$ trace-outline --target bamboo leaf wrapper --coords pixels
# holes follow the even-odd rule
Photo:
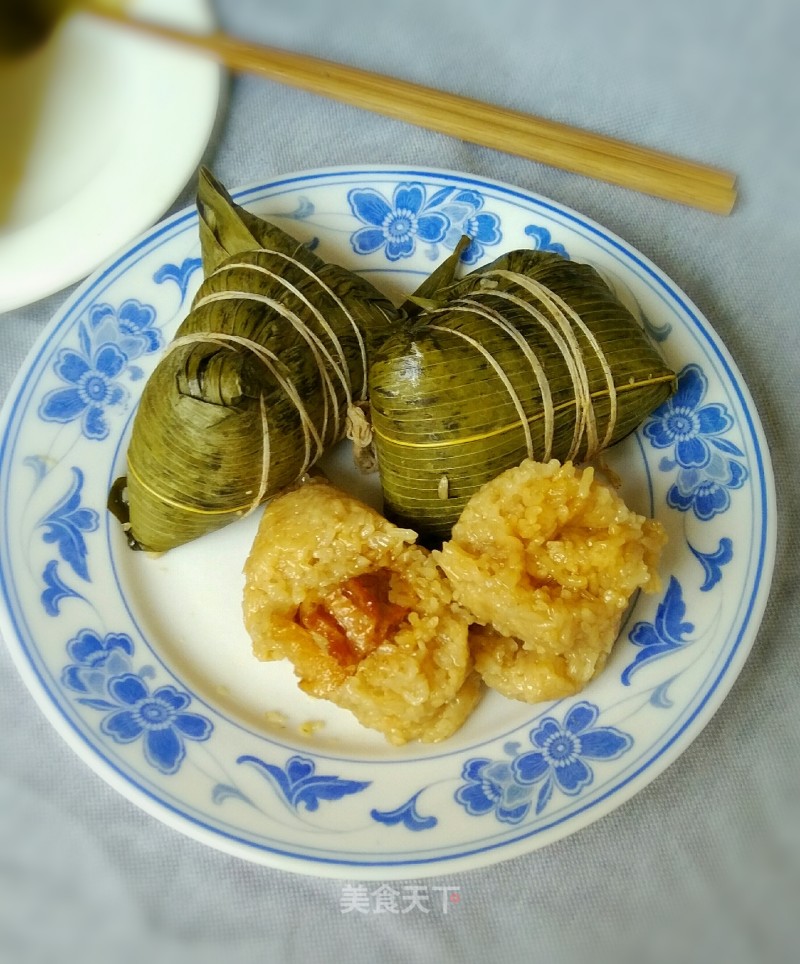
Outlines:
[[[299,478],[333,444],[345,435],[351,411],[366,400],[369,357],[392,330],[398,313],[389,301],[368,283],[350,271],[324,261],[285,232],[236,206],[221,186],[204,171],[198,196],[205,278],[185,319],[145,387],[135,419],[127,457],[127,476],[116,484],[109,501],[113,510],[124,517],[132,544],[151,551],[165,551],[235,520]]]
[[[425,297],[425,308],[411,325],[393,335],[379,350],[371,367],[369,388],[374,436],[387,515],[398,524],[414,528],[430,541],[445,539],[470,496],[486,482],[525,458],[585,461],[626,436],[674,390],[675,377],[630,311],[621,303],[594,269],[549,252],[523,250],[512,252]]]

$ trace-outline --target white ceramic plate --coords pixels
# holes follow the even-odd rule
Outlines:
[[[14,171],[0,181],[0,313],[37,300],[81,279],[160,218],[192,176],[208,142],[218,111],[222,75],[219,67],[209,59],[87,16],[74,16],[30,61],[2,78],[0,117],[14,100],[22,104],[25,116],[11,126],[20,133],[12,140],[5,131],[0,172]],[[208,0],[134,0],[129,7],[142,16],[203,32],[214,25]]]
[[[337,708],[299,693],[288,666],[254,661],[241,619],[242,567],[258,522],[256,515],[155,559],[129,550],[118,525],[104,509],[109,485],[121,473],[138,394],[201,280],[196,212],[189,210],[156,227],[81,286],[55,318],[21,373],[4,409],[0,471],[4,635],[24,678],[54,724],[94,769],[135,803],[177,829],[232,854],[290,870],[349,878],[404,878],[477,867],[533,850],[580,829],[625,802],[681,754],[729,691],[754,641],[767,596],[774,556],[775,506],[769,457],[756,411],[740,375],[708,322],[662,273],[628,245],[573,211],[511,187],[445,171],[350,167],[289,176],[239,192],[240,200],[317,247],[323,256],[357,268],[395,298],[417,285],[464,231],[475,238],[467,257],[474,263],[515,247],[550,248],[597,266],[642,319],[681,378],[679,390],[637,433],[607,454],[630,504],[661,519],[669,532],[661,594],[637,597],[605,672],[578,696],[554,704],[526,705],[489,693],[462,730],[442,745],[393,748]],[[335,481],[378,504],[375,480],[357,476],[344,448],[327,460]]]

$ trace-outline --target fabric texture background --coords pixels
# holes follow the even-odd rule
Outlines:
[[[429,914],[342,913],[343,882],[296,875],[254,865],[205,847],[145,814],[105,784],[66,745],[32,700],[4,648],[0,646],[0,959],[10,962],[225,962],[516,961],[568,964],[581,961],[790,962],[800,946],[800,571],[797,467],[800,463],[800,190],[800,7],[792,0],[677,0],[661,4],[479,0],[216,0],[218,20],[231,33],[480,98],[731,169],[739,175],[740,199],[731,217],[715,216],[472,145],[248,76],[230,77],[217,129],[204,160],[232,188],[286,173],[337,164],[392,163],[450,168],[515,184],[575,208],[624,238],[660,266],[699,306],[731,351],[762,415],[778,483],[779,537],[773,588],[757,642],[732,692],[695,742],[653,783],[607,817],[559,843],[487,869],[420,881],[420,885],[458,887],[461,899],[445,913],[433,903]],[[0,317],[0,399],[4,397],[35,339],[69,292],[61,293]],[[193,203],[194,184],[187,184],[172,211]]]

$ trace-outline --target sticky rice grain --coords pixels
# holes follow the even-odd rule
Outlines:
[[[468,503],[437,558],[451,581],[454,598],[474,615],[471,642],[476,668],[488,685],[507,696],[529,702],[559,698],[578,692],[602,669],[616,639],[623,614],[637,588],[654,593],[660,586],[657,565],[666,536],[660,523],[632,512],[612,488],[597,479],[591,466],[580,470],[570,463],[525,461],[484,486]]]
[[[460,727],[481,696],[482,684],[473,667],[468,638],[469,621],[462,609],[453,603],[451,589],[429,553],[415,543],[415,532],[394,526],[366,505],[325,483],[315,480],[281,496],[267,506],[245,568],[244,615],[255,655],[262,660],[290,659],[302,690],[315,697],[327,699],[351,711],[363,725],[381,731],[391,743],[399,745],[411,740],[434,742],[447,738]],[[334,649],[303,615],[323,605],[325,620],[345,606],[346,587],[356,580],[378,574],[387,587],[385,605],[400,615],[386,638],[368,652],[353,652],[349,658],[337,658]]]

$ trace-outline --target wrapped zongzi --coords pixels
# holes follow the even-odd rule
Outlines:
[[[525,459],[586,461],[632,432],[674,389],[675,377],[630,311],[617,298],[595,270],[550,252],[515,250],[418,300],[422,307],[413,324],[401,328],[379,350],[371,367],[369,390],[374,436],[387,515],[399,524],[411,526],[430,542],[446,538],[468,499],[485,483]]]
[[[389,301],[365,280],[341,267],[327,263],[283,231],[236,206],[221,186],[205,173],[200,188],[201,238],[206,276],[183,323],[144,388],[127,455],[127,475],[112,491],[112,502],[119,515],[121,499],[132,544],[153,551],[168,550],[238,518],[302,476],[327,448],[344,436],[365,405],[369,357],[390,332],[398,313]]]

